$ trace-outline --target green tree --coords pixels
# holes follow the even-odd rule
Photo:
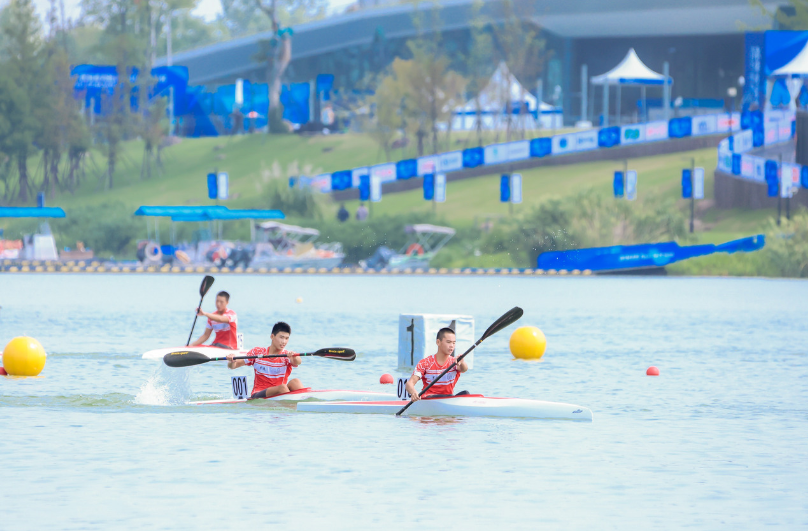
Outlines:
[[[777,6],[774,11],[770,11],[764,3],[760,0],[750,0],[751,5],[761,10],[762,13],[778,23],[783,29],[798,30],[804,30],[808,29],[808,0],[787,0],[789,9],[784,9],[784,6]]]

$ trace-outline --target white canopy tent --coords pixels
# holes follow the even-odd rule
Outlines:
[[[544,102],[539,103],[537,113],[537,98],[521,85],[509,70],[505,62],[501,62],[479,95],[481,129],[490,130],[500,129],[506,127],[509,111],[512,126],[523,125],[526,130],[541,128],[561,128],[563,121],[563,111]],[[478,113],[477,102],[473,99],[454,110],[452,126],[453,130],[473,130],[477,128]]]
[[[608,125],[609,113],[609,85],[617,85],[617,112],[618,126],[620,121],[621,91],[622,86],[641,86],[643,105],[643,110],[646,114],[645,121],[647,121],[646,94],[646,86],[663,86],[664,98],[666,108],[670,99],[669,88],[673,80],[667,73],[661,74],[653,71],[642,62],[632,47],[621,62],[611,70],[603,74],[591,78],[591,84],[603,86],[603,104],[604,126]]]
[[[808,41],[800,52],[790,61],[785,65],[773,71],[770,75],[771,78],[786,78],[786,85],[790,94],[789,108],[792,109],[796,108],[796,102],[805,80],[808,76]],[[774,87],[774,81],[770,79],[767,84],[767,89],[766,106],[771,108],[771,98]]]

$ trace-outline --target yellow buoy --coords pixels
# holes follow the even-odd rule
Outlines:
[[[515,358],[524,359],[540,359],[545,352],[547,343],[546,338],[542,331],[536,327],[530,326],[525,326],[517,329],[513,332],[510,338],[509,347],[512,354]]]
[[[5,347],[3,352],[2,363],[4,369],[9,375],[20,376],[37,376],[43,370],[46,360],[46,354],[44,349],[40,343],[35,339],[30,337],[21,336],[12,339]]]
[[[297,303],[301,303],[303,302],[303,298],[302,297],[298,297],[296,300]]]

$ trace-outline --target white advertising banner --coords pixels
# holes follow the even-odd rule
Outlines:
[[[725,113],[716,115],[716,123],[717,125],[716,132],[721,133],[740,130],[740,116],[737,112],[733,114]]]
[[[715,134],[717,131],[717,115],[700,115],[692,117],[692,136],[699,136],[711,134]]]
[[[775,143],[779,141],[779,127],[777,123],[767,123],[764,127],[764,145],[769,145]]]
[[[625,196],[627,200],[635,200],[637,197],[637,172],[634,170],[628,170],[626,173],[625,192]]]
[[[511,174],[511,203],[516,204],[522,204],[522,178],[521,174]]]
[[[430,156],[426,157],[421,157],[417,159],[417,176],[423,176],[429,174],[434,174],[436,170],[437,160],[436,156]]]
[[[781,197],[792,197],[797,191],[799,187],[801,167],[797,164],[783,163],[781,171]]]
[[[780,142],[788,141],[791,137],[791,121],[783,121],[778,124],[778,137]]]
[[[620,143],[623,145],[639,143],[645,141],[645,133],[646,129],[645,124],[637,124],[633,125],[621,126],[621,138]]]
[[[741,176],[751,179],[754,179],[754,172],[755,172],[753,163],[754,157],[746,155],[741,155]]]
[[[377,175],[371,174],[370,179],[370,200],[373,202],[380,202],[382,198],[382,182],[381,178]]]
[[[738,134],[733,135],[734,150],[733,148],[734,153],[743,153],[752,149],[753,147],[753,133],[751,129],[736,133]]]
[[[395,181],[397,173],[395,163],[389,163],[370,167],[370,172],[371,180],[374,178],[378,179],[381,183]]]
[[[228,173],[224,172],[220,172],[217,176],[217,199],[222,200],[227,200],[229,197],[229,178]]]
[[[598,146],[598,130],[594,129],[593,130],[572,134],[554,136],[552,139],[551,150],[552,154],[560,154],[596,149]]]
[[[462,151],[454,151],[437,155],[436,154],[437,162],[437,166],[436,171],[443,172],[448,172],[460,170],[463,168],[463,156]]]
[[[736,113],[732,113],[732,131],[740,131],[741,129],[741,116],[740,112],[734,112]]]
[[[753,179],[759,182],[765,182],[765,160],[761,158],[755,157],[751,157],[753,165]]]
[[[732,152],[727,149],[721,150],[719,148],[718,155],[718,168],[722,171],[726,173],[732,173]]]
[[[648,122],[645,127],[645,137],[646,141],[651,141],[667,139],[668,137],[668,122],[663,120],[662,121]]]
[[[331,193],[331,174],[329,173],[327,174],[321,174],[316,176],[312,178],[310,186],[314,189],[322,193]]]
[[[694,199],[704,199],[704,181],[705,173],[703,167],[696,167],[695,169],[693,185],[693,195]]]
[[[525,140],[499,144],[495,144],[484,148],[484,161],[485,165],[502,163],[528,159],[530,156],[530,142]]]
[[[359,188],[360,184],[361,177],[368,175],[370,171],[368,167],[364,167],[360,168],[356,168],[352,170],[352,188]]]

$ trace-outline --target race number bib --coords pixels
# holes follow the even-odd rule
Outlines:
[[[249,393],[246,376],[231,376],[231,383],[233,398],[237,400],[245,400],[249,397]]]
[[[410,400],[411,396],[407,391],[405,386],[409,379],[409,377],[403,378],[399,377],[398,380],[397,391],[397,395],[400,400]]]

